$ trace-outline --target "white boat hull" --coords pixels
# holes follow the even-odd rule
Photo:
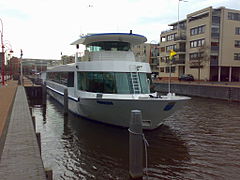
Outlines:
[[[170,100],[159,98],[135,99],[111,99],[89,98],[69,98],[69,110],[74,113],[82,117],[104,123],[128,128],[131,116],[131,110],[141,110],[142,114],[142,119],[143,129],[154,129],[160,126],[164,121],[168,117],[176,111],[181,107],[182,107],[184,102],[190,98],[186,98],[188,97],[177,98]],[[62,104],[64,103],[64,99],[63,93],[60,93],[52,89],[48,89],[48,93],[55,99]]]

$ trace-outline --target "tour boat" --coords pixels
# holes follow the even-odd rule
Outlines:
[[[173,114],[177,110],[182,107],[184,102],[191,98],[183,96],[178,96],[173,93],[169,93],[165,96],[158,96],[158,93],[150,93],[151,71],[149,63],[141,61],[136,57],[132,51],[132,47],[143,43],[147,41],[146,37],[137,34],[129,33],[112,33],[90,34],[83,36],[72,44],[79,48],[79,44],[86,46],[85,47],[84,55],[78,58],[76,53],[75,63],[55,67],[47,70],[46,81],[47,92],[54,98],[62,104],[64,104],[64,89],[68,89],[68,106],[70,111],[86,119],[123,127],[129,127],[129,123],[131,118],[131,110],[140,110],[142,114],[142,123],[143,129],[154,129],[160,126],[166,118]]]

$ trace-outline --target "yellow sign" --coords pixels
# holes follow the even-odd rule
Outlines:
[[[170,52],[170,60],[172,60],[173,56],[175,56],[177,53],[171,49]]]

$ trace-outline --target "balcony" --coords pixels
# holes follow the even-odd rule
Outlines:
[[[190,68],[194,68],[192,69],[197,68],[203,68],[202,62],[200,61],[191,61],[189,62]]]
[[[219,46],[211,46],[211,52],[216,52],[217,51],[218,53],[219,49]]]
[[[173,64],[185,64],[185,59],[177,59],[173,61]]]
[[[210,66],[218,66],[218,56],[211,56],[210,61]]]
[[[173,50],[176,51],[178,53],[186,53],[186,48],[185,47],[183,48],[177,48]]]
[[[219,33],[211,33],[211,37],[214,39],[219,39],[220,35]]]
[[[171,32],[177,29],[170,29],[168,30],[161,31],[161,34],[163,34]]]
[[[211,49],[211,55],[218,55],[219,53],[219,46],[212,46]]]
[[[150,64],[151,66],[154,65],[152,66],[159,65],[159,60],[157,59],[152,59]]]
[[[176,58],[176,60],[174,57],[172,61],[168,59],[164,61],[166,62],[164,63],[170,64],[168,63],[172,62],[172,64],[185,64],[185,59],[180,59]]]
[[[186,41],[186,36],[184,35],[180,35],[182,36],[175,36],[174,41]]]

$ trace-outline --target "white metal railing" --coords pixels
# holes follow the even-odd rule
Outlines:
[[[90,61],[113,61],[111,60],[118,61],[134,61],[134,56],[133,52],[129,51],[99,51],[97,52],[91,52],[89,53]]]

